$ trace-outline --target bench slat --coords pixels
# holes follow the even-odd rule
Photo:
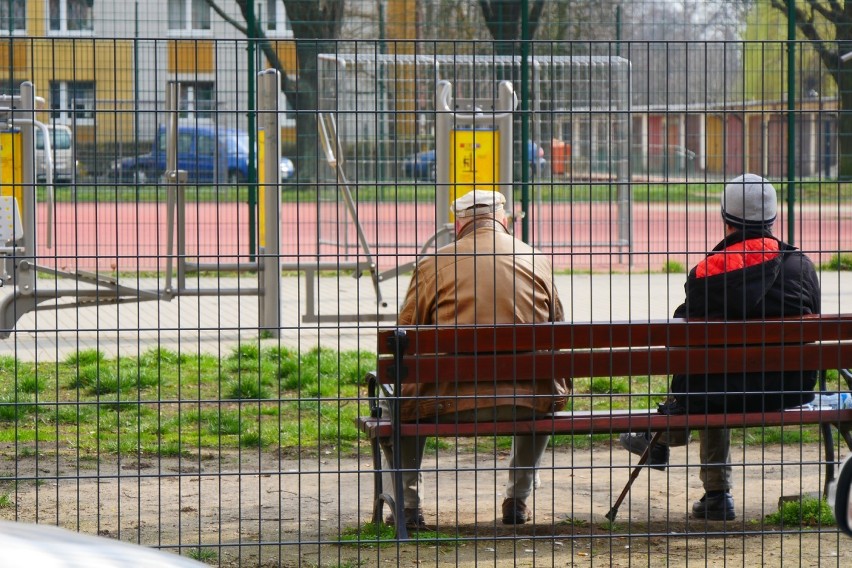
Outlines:
[[[405,356],[402,363],[406,370],[405,381],[423,384],[438,382],[500,382],[550,377],[599,377],[713,373],[736,373],[761,369],[767,372],[791,370],[815,370],[852,367],[852,342],[802,344],[716,347],[701,349],[695,347],[582,351],[575,350],[558,352],[454,354]],[[393,383],[395,366],[393,359],[382,359],[377,362],[379,380],[385,383]]]
[[[773,319],[732,322],[728,321],[687,321],[682,319],[656,320],[645,322],[599,322],[587,323],[559,322],[548,324],[519,324],[488,326],[426,326],[405,328],[410,342],[408,352],[431,353],[452,353],[486,351],[527,351],[572,349],[617,348],[638,348],[660,346],[678,347],[682,346],[743,345],[802,343],[852,338],[852,314],[809,315],[787,320]],[[379,355],[393,354],[392,347],[387,340],[393,336],[394,330],[381,330],[378,335]]]
[[[852,409],[833,410],[822,409],[818,410],[791,410],[762,413],[690,415],[667,416],[651,411],[576,412],[572,413],[557,413],[550,418],[533,421],[461,423],[407,423],[401,425],[400,432],[402,436],[416,436],[461,437],[526,434],[560,434],[579,435],[650,431],[726,427],[730,428],[761,427],[808,424],[841,424],[847,427],[852,426]],[[390,419],[362,417],[358,421],[359,429],[371,438],[392,436]]]

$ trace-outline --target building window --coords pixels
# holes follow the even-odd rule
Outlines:
[[[0,79],[0,95],[9,96],[19,96],[23,80],[19,79],[15,79],[13,82],[8,79]]]
[[[216,95],[213,82],[181,82],[179,90],[180,94],[179,109],[179,118],[207,119],[213,119],[216,106]]]
[[[48,14],[49,24],[49,30],[52,32],[89,32],[93,31],[93,4],[94,0],[49,0],[49,10]]]
[[[95,114],[95,82],[50,82],[50,99],[51,119],[58,123],[71,124],[94,124]]]
[[[0,34],[26,31],[26,0],[0,0]],[[10,17],[10,10],[11,12],[11,20]]]
[[[258,15],[262,26],[270,36],[292,36],[292,29],[288,20],[283,2],[279,0],[266,0],[261,4],[262,12]]]
[[[168,22],[169,30],[174,31],[187,31],[210,30],[210,7],[206,0],[168,0]]]

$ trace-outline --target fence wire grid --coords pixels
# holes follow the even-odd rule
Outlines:
[[[719,202],[726,181],[747,171],[767,177],[778,191],[775,235],[801,249],[817,266],[823,314],[852,314],[852,188],[839,177],[841,124],[838,97],[818,86],[789,98],[785,82],[751,79],[740,64],[759,53],[769,61],[787,48],[787,42],[532,42],[508,54],[483,41],[397,41],[327,41],[315,47],[315,81],[301,80],[270,109],[261,107],[253,83],[268,61],[261,55],[249,66],[246,40],[27,38],[0,41],[12,62],[1,101],[4,286],[0,291],[0,519],[48,524],[166,550],[216,566],[554,565],[688,565],[843,566],[852,561],[851,543],[839,532],[821,495],[829,467],[849,452],[836,432],[831,465],[822,452],[823,432],[815,425],[732,429],[734,520],[719,522],[690,518],[691,505],[704,494],[697,441],[671,450],[670,468],[641,471],[616,521],[604,518],[637,461],[619,445],[618,433],[553,437],[537,469],[529,523],[503,525],[501,511],[511,454],[511,436],[427,439],[420,491],[427,530],[397,540],[392,524],[372,524],[374,478],[370,439],[356,424],[370,414],[365,376],[377,367],[377,334],[394,326],[414,265],[450,239],[450,221],[437,214],[444,194],[436,159],[437,83],[448,80],[459,113],[499,114],[497,81],[510,81],[519,101],[512,118],[511,156],[512,230],[546,260],[569,323],[666,320],[683,301],[686,275],[724,236]],[[577,378],[568,399],[573,411],[653,408],[667,396],[668,376]],[[257,182],[258,154],[267,151],[256,124],[272,111],[279,118],[280,168]],[[45,151],[14,141],[32,118],[51,128],[55,185],[39,178]],[[264,243],[263,192],[280,192],[280,248],[270,253]],[[276,319],[268,321],[261,261],[271,254],[281,266]],[[188,178],[177,186],[165,177],[167,148]],[[18,104],[29,82],[42,101],[25,113]],[[830,370],[827,390],[850,391],[841,372]],[[808,66],[799,84],[825,85],[829,80]],[[169,81],[180,84],[174,107],[165,99]],[[68,127],[72,144],[63,149],[58,132]],[[319,133],[321,124],[334,125],[329,141]],[[290,105],[296,99],[317,103],[310,109]],[[26,210],[26,193],[35,195],[35,211]],[[70,48],[89,55],[63,59]]]

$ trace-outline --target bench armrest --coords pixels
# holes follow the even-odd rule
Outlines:
[[[848,369],[841,368],[839,371],[840,376],[844,379],[849,389],[852,390],[852,370]]]
[[[382,384],[378,379],[377,371],[373,370],[366,373],[365,378],[367,385],[368,392],[367,393],[370,412],[370,416],[374,418],[378,418],[382,417],[382,409],[379,402],[383,397],[388,405],[393,403],[393,387],[390,385]]]

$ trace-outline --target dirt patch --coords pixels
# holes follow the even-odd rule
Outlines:
[[[234,451],[209,452],[177,458],[141,457],[126,459],[42,453],[16,457],[11,447],[2,448],[0,494],[9,494],[10,505],[0,509],[1,518],[57,524],[76,530],[188,553],[201,547],[208,562],[225,566],[477,566],[603,566],[671,565],[734,566],[852,566],[852,543],[831,527],[813,528],[766,526],[764,516],[776,510],[780,496],[819,492],[825,479],[818,446],[748,447],[734,456],[737,520],[727,523],[697,521],[688,517],[689,506],[702,495],[697,466],[697,444],[690,448],[672,449],[672,466],[665,472],[642,472],[613,524],[603,518],[629,475],[628,453],[606,446],[584,449],[561,448],[547,455],[541,471],[542,484],[534,496],[534,524],[506,528],[497,518],[508,461],[506,453],[442,450],[428,455],[424,463],[423,505],[428,522],[454,542],[427,542],[385,546],[340,544],[340,536],[370,520],[373,480],[370,456],[339,458],[331,453],[297,459],[286,452]]]

